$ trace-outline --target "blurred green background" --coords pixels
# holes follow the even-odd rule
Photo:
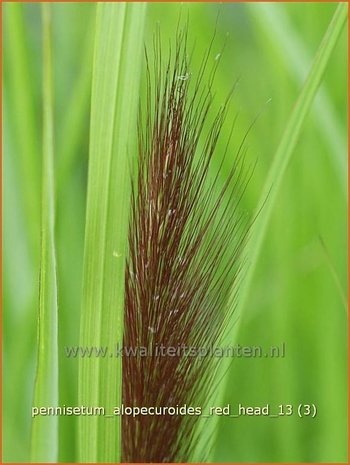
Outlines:
[[[286,345],[286,357],[282,359],[235,359],[229,372],[225,401],[250,405],[315,403],[318,408],[318,417],[301,419],[296,416],[279,418],[245,417],[238,419],[219,418],[214,460],[224,462],[347,462],[347,312],[345,306],[347,262],[347,160],[347,34],[344,30],[326,72],[325,78],[285,177],[256,271],[236,342],[247,345]],[[31,409],[36,359],[40,224],[41,122],[41,29],[40,4],[5,4],[3,8],[3,209],[3,299],[4,313],[3,336],[3,427],[4,461],[29,462]],[[336,7],[335,3],[211,3],[181,4],[148,4],[145,43],[151,46],[153,33],[159,21],[165,45],[174,36],[180,11],[185,19],[189,13],[190,42],[197,41],[192,68],[193,74],[218,22],[213,51],[213,60],[227,41],[216,81],[217,102],[222,101],[235,80],[240,78],[232,106],[239,116],[231,153],[257,114],[259,118],[249,136],[249,159],[258,163],[245,200],[247,210],[254,209],[282,132],[317,48]],[[77,359],[66,359],[62,348],[68,345],[78,345],[89,133],[90,85],[96,3],[53,3],[53,41],[55,116],[56,233],[58,266],[59,308],[60,404],[77,405]],[[60,461],[76,461],[76,419],[62,417],[60,421]],[[227,142],[224,134],[219,149]]]

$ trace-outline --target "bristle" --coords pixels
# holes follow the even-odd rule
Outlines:
[[[249,170],[244,169],[244,143],[234,157],[230,172],[222,183],[222,165],[225,154],[218,154],[220,163],[214,179],[210,180],[209,175],[217,144],[226,116],[231,93],[206,131],[208,115],[213,106],[213,89],[218,59],[210,47],[202,62],[198,74],[191,73],[187,50],[187,30],[178,33],[174,54],[164,65],[158,34],[154,46],[154,69],[150,71],[147,55],[147,104],[144,112],[140,112],[138,173],[132,189],[132,208],[129,231],[129,257],[127,262],[124,337],[124,347],[145,347],[149,354],[146,358],[140,355],[123,357],[123,402],[125,406],[152,407],[201,406],[211,391],[214,379],[213,360],[209,357],[201,358],[179,354],[172,356],[155,355],[155,347],[192,347],[197,349],[217,346],[232,316],[233,308],[228,301],[237,285],[242,263],[242,253],[248,229],[247,216],[240,211],[240,201],[249,177]],[[159,415],[122,416],[122,462],[185,462],[189,460],[195,444],[195,426],[198,416]]]

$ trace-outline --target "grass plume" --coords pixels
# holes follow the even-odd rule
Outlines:
[[[251,173],[245,166],[244,140],[234,159],[229,175],[220,183],[223,154],[213,180],[209,176],[209,169],[214,160],[216,146],[227,115],[232,91],[211,122],[207,122],[207,115],[213,105],[214,83],[218,60],[213,60],[210,46],[196,75],[191,75],[187,47],[187,30],[178,31],[174,51],[170,50],[168,59],[163,59],[159,34],[154,37],[154,64],[152,68],[146,52],[147,72],[147,89],[146,108],[140,110],[139,123],[138,173],[133,182],[131,214],[129,225],[129,255],[126,271],[126,294],[124,332],[124,347],[145,347],[150,355],[146,357],[123,357],[123,403],[128,406],[158,407],[192,405],[202,405],[212,389],[216,371],[210,358],[186,357],[180,350],[175,354],[155,355],[156,347],[176,348],[187,347],[199,348],[217,345],[232,316],[225,311],[230,287],[238,282],[242,261],[242,254],[248,229],[247,215],[240,210],[240,202]],[[127,462],[165,462],[188,461],[192,454],[196,438],[195,425],[198,417],[166,414],[162,416],[122,417],[122,461]]]

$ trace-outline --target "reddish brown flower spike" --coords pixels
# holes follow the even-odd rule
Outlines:
[[[202,406],[213,388],[215,372],[213,359],[178,355],[154,356],[155,347],[216,347],[231,318],[234,306],[227,303],[235,292],[242,263],[242,253],[248,229],[247,217],[239,210],[239,204],[249,176],[244,168],[244,153],[243,142],[234,160],[229,174],[222,182],[222,154],[214,179],[209,178],[210,165],[215,162],[214,153],[227,112],[230,95],[203,136],[204,125],[207,128],[207,115],[213,104],[212,92],[217,64],[209,47],[197,75],[190,74],[187,53],[187,33],[178,32],[174,56],[164,64],[161,54],[160,39],[156,37],[154,49],[154,68],[150,72],[147,54],[147,101],[145,115],[140,110],[138,172],[132,190],[132,208],[129,230],[129,255],[126,272],[126,286],[124,347],[145,347],[152,355],[123,357],[123,402],[125,406],[151,407]],[[195,443],[197,416],[166,415],[160,416],[140,415],[136,418],[122,416],[122,462],[185,462],[189,460]],[[210,76],[208,82],[204,82],[204,75]]]

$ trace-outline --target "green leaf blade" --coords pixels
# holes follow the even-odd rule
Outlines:
[[[261,211],[257,218],[249,243],[250,247],[249,254],[251,263],[246,280],[243,285],[244,293],[242,293],[240,307],[244,307],[246,292],[248,292],[250,283],[262,246],[268,225],[278,193],[280,187],[285,173],[295,148],[304,123],[320,85],[330,57],[346,21],[347,17],[347,4],[340,2],[317,52],[312,66],[289,119],[277,150],[264,187],[257,210],[257,214]]]
[[[99,4],[97,10],[95,51],[93,71],[90,150],[86,225],[81,332],[81,346],[108,347],[111,351],[117,343],[121,344],[123,331],[125,254],[126,256],[130,188],[128,170],[130,164],[128,156],[130,130],[135,122],[141,58],[142,35],[145,9],[143,4],[134,5],[120,4]],[[111,409],[121,403],[121,359],[107,357],[103,359],[81,359],[79,369],[79,398],[81,404],[104,407],[107,414],[112,414]],[[80,420],[80,461],[119,462],[121,452],[120,418],[87,417]]]
[[[43,41],[43,161],[42,184],[42,220],[41,243],[41,261],[40,268],[38,338],[38,360],[34,394],[34,407],[56,407],[58,403],[58,342],[57,313],[58,309],[57,300],[57,284],[54,227],[54,158],[53,125],[52,69],[51,44],[51,7],[45,3],[42,7]],[[54,415],[34,417],[32,427],[32,462],[57,462],[58,442],[58,418]]]

